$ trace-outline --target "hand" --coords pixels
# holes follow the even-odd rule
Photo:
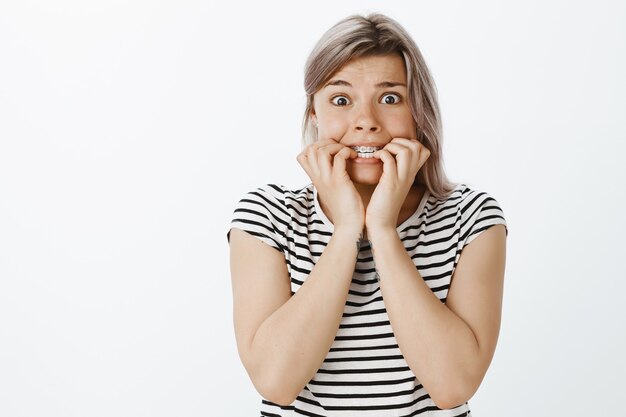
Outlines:
[[[336,229],[340,227],[352,228],[361,234],[365,220],[365,210],[362,200],[346,170],[346,159],[358,157],[356,151],[331,139],[323,139],[313,144],[306,146],[296,159],[303,168],[312,181],[317,190],[321,200],[329,212],[327,214]]]
[[[366,226],[367,230],[386,228],[396,229],[399,213],[418,172],[430,155],[430,151],[415,139],[395,138],[380,150],[373,153],[373,157],[381,159],[383,163],[383,172],[366,209]]]

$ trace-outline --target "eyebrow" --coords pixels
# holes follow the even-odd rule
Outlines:
[[[375,85],[376,87],[381,88],[389,88],[397,86],[401,86],[405,87],[407,86],[403,83],[390,81],[384,81]],[[349,82],[342,80],[331,80],[322,88],[325,88],[329,86],[343,86],[352,87],[352,86]]]

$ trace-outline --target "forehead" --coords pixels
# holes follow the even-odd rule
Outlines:
[[[391,55],[362,57],[352,59],[342,66],[331,78],[332,79],[358,78],[365,79],[378,80],[387,79],[406,83],[406,70],[402,57],[396,54]]]

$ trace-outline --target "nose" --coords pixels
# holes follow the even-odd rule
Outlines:
[[[381,128],[380,124],[376,117],[375,113],[370,104],[362,104],[359,108],[359,110],[355,120],[354,126],[354,130],[358,132],[379,132]]]

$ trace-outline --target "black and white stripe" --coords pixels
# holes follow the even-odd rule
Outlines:
[[[323,364],[314,377],[304,388],[294,403],[286,408],[262,399],[261,416],[409,416],[431,416],[450,417],[471,416],[468,402],[452,409],[440,410],[408,367],[399,349],[389,322],[376,274],[371,249],[367,241],[362,241],[342,320],[333,344]],[[397,228],[400,238],[424,280],[438,298],[445,303],[452,276],[461,254],[462,249],[486,229],[495,224],[507,225],[498,202],[486,193],[474,190],[460,183],[446,200],[438,200],[426,192],[415,213]],[[245,230],[284,254],[290,276],[292,293],[298,292],[332,236],[333,226],[320,208],[315,187],[311,184],[299,190],[288,190],[283,186],[268,184],[246,194],[236,206],[230,227]]]

